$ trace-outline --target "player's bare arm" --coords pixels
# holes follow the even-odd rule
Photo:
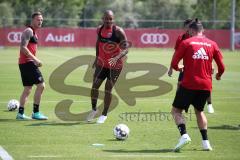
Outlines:
[[[129,44],[127,41],[127,38],[125,33],[123,29],[119,27],[119,28],[116,33],[120,40],[121,46],[121,55],[120,53],[119,58],[121,58],[125,56],[128,52]]]
[[[42,65],[41,61],[36,58],[28,49],[27,46],[31,37],[33,36],[33,31],[29,28],[28,28],[22,33],[20,47],[21,52],[25,54],[28,57],[32,58],[38,67],[41,67]]]
[[[102,25],[98,26],[97,31],[97,35],[96,40],[97,38],[95,49],[96,47],[96,56],[94,62],[92,66],[92,68],[95,68],[96,66],[99,53],[99,44],[98,33],[101,27],[101,26]]]
[[[172,77],[173,69],[171,66],[171,63],[170,64],[168,72],[168,76],[171,77]],[[173,58],[175,54],[175,51],[173,55],[172,56],[171,61],[172,63]]]
[[[99,53],[99,48],[98,50],[99,42],[98,38],[97,36],[96,47],[96,56],[94,62],[92,66],[92,68],[95,68],[96,66]]]
[[[222,54],[219,50],[218,46],[216,46],[216,51],[213,57],[214,60],[217,65],[217,68],[218,70],[215,77],[216,79],[217,80],[221,80],[221,77],[225,70],[225,66],[224,66]]]
[[[127,38],[125,33],[123,29],[119,27],[117,27],[116,34],[117,37],[119,37],[121,45],[121,53],[115,57],[114,57],[109,60],[109,64],[112,66],[115,66],[118,60],[125,56],[126,56],[127,52],[128,54],[129,43],[127,42]]]

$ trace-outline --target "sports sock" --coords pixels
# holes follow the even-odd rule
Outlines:
[[[208,140],[207,131],[207,129],[201,129],[200,131],[202,136],[202,140]]]
[[[179,131],[181,135],[182,137],[182,135],[188,133],[186,132],[186,128],[185,124],[179,124],[178,127]]]
[[[96,111],[97,109],[96,104],[97,106],[97,104],[95,100],[92,100],[92,110]]]
[[[18,113],[23,114],[24,114],[24,107],[20,106],[19,109]]]
[[[39,105],[37,104],[33,104],[33,113],[39,112]]]
[[[102,115],[107,116],[108,110],[107,106],[106,108],[105,106],[102,113]]]

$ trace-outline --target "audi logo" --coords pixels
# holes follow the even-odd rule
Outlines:
[[[240,32],[236,33],[235,34],[235,39],[234,37],[235,43],[235,45],[238,47],[240,47]]]
[[[169,36],[167,34],[163,33],[159,34],[161,33],[145,33],[141,35],[141,42],[144,44],[167,44],[169,41]]]
[[[22,33],[20,32],[9,32],[7,36],[8,41],[12,43],[20,43],[21,41],[21,37]]]

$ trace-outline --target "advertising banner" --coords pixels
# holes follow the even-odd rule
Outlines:
[[[42,28],[37,31],[37,33],[39,40],[39,46],[54,47],[94,47],[95,45],[97,36],[95,28],[89,28],[85,29],[81,28]],[[183,31],[178,29],[125,29],[127,36],[128,40],[132,42],[132,46],[138,48],[173,48],[175,44],[176,40],[179,35],[183,33]],[[0,46],[18,46],[21,40],[21,35],[24,28],[0,28],[0,33],[1,37],[0,42]],[[220,48],[230,48],[230,30],[206,30],[204,33],[205,36],[214,41],[218,44]],[[236,49],[240,49],[240,31],[235,32],[235,45]]]

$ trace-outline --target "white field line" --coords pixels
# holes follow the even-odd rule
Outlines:
[[[27,157],[32,158],[59,158],[63,156],[55,155],[30,155]]]
[[[122,158],[126,158],[124,159],[129,158],[135,158],[137,157],[142,158],[140,157],[149,158],[168,158],[166,159],[173,158],[181,158],[186,156],[181,156],[169,155],[165,155],[149,154],[117,154],[115,155],[111,155],[108,157]]]
[[[110,155],[106,157],[125,158],[123,159],[130,158],[142,157],[147,158],[166,158],[168,159],[173,158],[177,159],[175,158],[182,158],[187,156],[181,156],[169,155],[165,155],[149,154],[116,154],[114,155]],[[29,155],[31,156],[28,156],[28,158],[62,158],[61,156],[57,155],[35,155],[37,156],[33,155]]]
[[[1,145],[0,147],[0,158],[3,160],[13,160],[12,156],[8,154],[8,153]]]

